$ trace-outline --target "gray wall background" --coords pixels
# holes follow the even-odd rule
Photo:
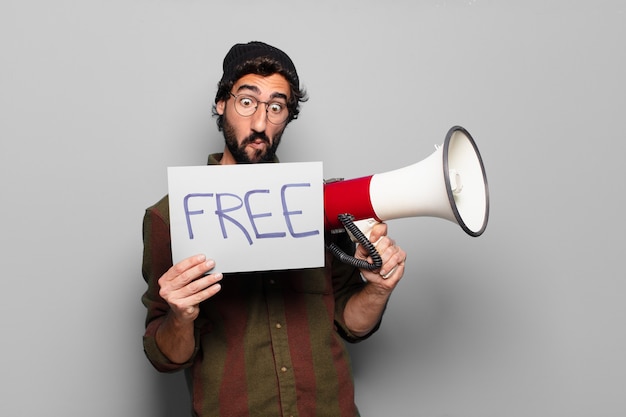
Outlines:
[[[0,365],[3,390],[0,415],[129,416],[186,416],[187,400],[182,375],[160,375],[150,367],[142,352],[141,221],[144,209],[166,193],[166,166],[204,164],[207,154],[223,147],[210,112],[223,56],[233,43],[257,39],[276,44],[292,55],[311,98],[298,121],[289,126],[280,153],[282,161],[324,161],[324,176],[352,178],[402,167],[426,158],[452,125],[464,125],[476,139],[486,166],[491,196],[491,221],[484,236],[472,239],[453,223],[429,217],[390,221],[390,234],[410,253],[406,275],[392,301],[379,334],[353,348],[358,403],[364,416],[450,417],[619,416],[626,415],[626,283],[624,271],[624,111],[626,107],[626,5],[622,0],[497,2],[493,0],[337,1],[298,2],[277,0],[213,2],[195,0],[3,0],[0,4],[0,148],[2,280]]]

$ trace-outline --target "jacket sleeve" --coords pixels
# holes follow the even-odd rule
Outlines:
[[[332,276],[333,288],[335,299],[335,322],[338,332],[343,339],[351,343],[356,343],[368,338],[379,329],[383,316],[370,332],[363,336],[357,336],[353,334],[345,324],[343,317],[346,304],[351,297],[362,290],[365,284],[358,269],[339,260],[334,255],[330,254],[332,266]],[[355,244],[350,239],[347,233],[340,233],[332,236],[332,238],[339,247],[347,254],[353,256],[355,252]]]
[[[142,272],[143,277],[147,284],[147,288],[142,297],[142,302],[147,310],[143,340],[144,352],[151,363],[159,372],[173,372],[191,365],[193,357],[186,364],[177,364],[170,361],[158,348],[155,338],[156,331],[165,318],[169,311],[168,303],[159,295],[158,279],[172,266],[171,241],[169,226],[169,213],[168,198],[164,197],[161,201],[146,210],[143,221],[143,241],[144,247],[143,251]],[[197,352],[198,341],[196,341],[196,350]]]

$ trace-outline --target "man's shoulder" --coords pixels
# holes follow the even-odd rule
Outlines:
[[[156,215],[166,221],[169,221],[169,195],[165,195],[157,202],[151,206],[146,209],[146,212],[152,215]]]
[[[214,154],[210,154],[208,158],[207,165],[219,165],[222,158],[223,157],[223,153],[212,153]]]

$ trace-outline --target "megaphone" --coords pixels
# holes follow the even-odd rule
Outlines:
[[[483,233],[487,225],[489,213],[489,196],[487,180],[483,162],[475,142],[467,130],[459,126],[454,126],[448,132],[443,143],[427,158],[410,166],[387,172],[359,178],[329,182],[324,185],[324,200],[325,228],[332,231],[341,229],[345,226],[339,218],[345,214],[351,215],[353,220],[374,219],[379,222],[400,218],[424,216],[442,218],[458,224],[468,235],[476,237]]]

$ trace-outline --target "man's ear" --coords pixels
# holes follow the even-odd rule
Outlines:
[[[223,115],[226,101],[222,100],[219,100],[216,104],[216,110],[219,115]]]

